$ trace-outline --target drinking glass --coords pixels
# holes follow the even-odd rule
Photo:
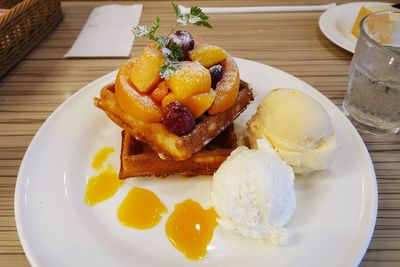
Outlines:
[[[399,132],[400,128],[400,12],[387,11],[381,12],[373,13],[365,17],[360,24],[360,34],[352,60],[349,73],[348,88],[343,104],[343,108],[345,113],[359,130],[375,134],[389,134]]]

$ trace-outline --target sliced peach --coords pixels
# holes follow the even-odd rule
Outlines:
[[[129,75],[133,67],[138,60],[136,59],[131,59],[126,62],[120,69],[117,75],[115,82],[115,94],[118,102],[122,109],[127,113],[143,121],[148,122],[160,122],[162,117],[162,111],[161,106],[157,105],[148,95],[140,94],[132,85],[129,80]]]
[[[206,68],[208,68],[226,59],[228,56],[227,52],[223,49],[217,46],[205,44],[198,44],[193,50],[189,52],[189,56],[192,61],[198,61]]]
[[[178,100],[177,96],[172,92],[170,92],[163,98],[162,103],[162,108],[164,108],[170,103],[175,101],[179,101]]]
[[[185,61],[182,62],[180,67],[167,81],[168,86],[171,91],[173,91],[176,96],[179,100],[183,100],[192,95],[198,94],[205,93],[209,92],[211,85],[211,77],[209,71],[198,62]]]
[[[225,111],[234,105],[237,99],[239,90],[240,82],[239,70],[236,63],[232,57],[228,57],[227,59],[221,62],[224,70],[224,73],[221,79],[217,84],[215,89],[216,97],[211,107],[207,110],[210,115]]]
[[[130,80],[138,91],[142,93],[149,93],[159,83],[161,79],[159,73],[161,68],[164,64],[164,58],[158,45],[154,44],[150,44],[143,50],[139,59],[133,64],[129,77]]]
[[[153,91],[151,94],[151,98],[158,104],[161,104],[163,99],[168,93],[168,86],[166,82],[167,81],[161,81]]]
[[[192,114],[195,118],[197,118],[201,116],[205,111],[209,109],[216,97],[216,92],[212,89],[210,89],[210,91],[206,93],[194,95],[189,97],[182,101],[182,103]]]

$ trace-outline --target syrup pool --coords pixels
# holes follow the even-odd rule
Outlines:
[[[104,164],[107,160],[110,155],[114,152],[114,148],[106,146],[98,151],[94,157],[91,165],[94,170],[98,171],[102,168]]]
[[[189,259],[196,260],[203,258],[206,254],[208,245],[212,239],[214,230],[217,224],[216,217],[217,219],[217,214],[213,208],[208,209],[206,210],[201,207],[200,204],[190,199],[188,199],[176,205],[166,224],[166,233],[171,243]]]
[[[105,167],[103,167],[109,156],[114,150],[113,148],[109,147],[103,147],[94,157],[92,163],[92,168],[99,172],[98,174],[90,178],[87,185],[85,195],[85,201],[89,206],[93,206],[100,202],[112,197],[118,190],[123,183],[119,178],[118,174],[112,165],[110,164]]]
[[[138,229],[148,229],[153,227],[159,223],[161,219],[163,214],[167,213],[167,209],[165,206],[157,196],[152,191],[142,188],[137,187],[133,187],[120,205],[118,209],[118,217],[121,224],[130,227]]]
[[[213,237],[214,230],[217,224],[217,214],[213,208],[203,209],[198,202],[189,199],[175,205],[174,211],[171,214],[166,223],[165,229],[167,237],[173,245],[189,259],[194,260],[202,259],[207,254],[207,248]],[[119,220],[122,225],[142,230],[151,228],[157,225],[168,211],[166,207],[155,193],[149,190],[134,186],[128,193],[118,208],[117,215]],[[115,150],[110,147],[104,147],[94,156],[91,167],[99,173],[89,179],[87,186],[85,196],[85,201],[88,205],[92,206],[113,196],[124,182],[120,180],[118,174],[115,169],[111,164],[104,166],[110,156]]]

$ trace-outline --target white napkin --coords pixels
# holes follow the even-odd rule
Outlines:
[[[107,5],[98,7],[93,10],[75,42],[69,51],[65,55],[65,57],[125,57],[129,56],[134,40],[134,36],[131,29],[138,24],[141,15],[143,4],[136,4],[134,5]]]

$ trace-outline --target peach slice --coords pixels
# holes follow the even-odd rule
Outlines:
[[[206,93],[194,95],[189,97],[182,101],[182,103],[192,114],[195,118],[199,117],[211,106],[215,99],[216,98],[216,94],[214,90],[210,88],[210,91]]]
[[[144,48],[139,59],[133,64],[129,77],[130,80],[138,91],[141,93],[147,93],[151,92],[154,87],[159,83],[161,79],[159,73],[161,68],[164,64],[164,58],[162,54],[158,45],[154,44],[150,44]]]
[[[157,85],[156,90],[155,88],[151,94],[151,98],[158,104],[161,104],[163,99],[168,93],[168,86],[166,82],[167,81],[162,81]]]
[[[198,94],[205,93],[209,92],[211,85],[211,76],[208,70],[202,66],[199,62],[182,61],[179,69],[171,76],[167,82],[169,88],[176,96],[179,100],[183,100],[192,95]]]
[[[210,115],[225,111],[234,105],[237,99],[239,90],[240,82],[239,70],[237,65],[233,58],[229,56],[226,60],[222,61],[221,64],[224,70],[224,73],[221,79],[217,84],[215,89],[216,97],[211,107],[207,110]]]
[[[175,101],[179,101],[178,100],[177,96],[172,92],[169,92],[163,99],[161,104],[163,109],[170,103]]]
[[[139,59],[131,59],[126,62],[120,69],[117,75],[115,82],[115,94],[118,102],[122,109],[127,113],[145,122],[160,122],[162,117],[162,111],[161,106],[157,105],[152,99],[149,95],[140,94],[132,85],[129,80],[129,75],[131,72],[132,68]]]
[[[189,52],[189,56],[192,61],[198,61],[206,68],[208,68],[226,59],[228,56],[227,52],[223,49],[217,46],[205,44],[198,44],[193,50]]]

